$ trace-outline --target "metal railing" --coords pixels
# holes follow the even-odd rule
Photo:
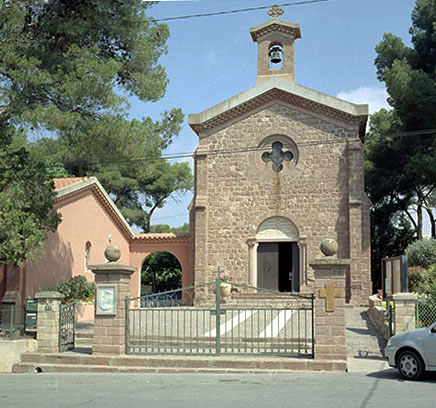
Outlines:
[[[126,300],[126,353],[131,354],[235,354],[280,355],[314,357],[314,296],[278,292],[232,283],[232,294],[223,298],[220,290],[221,282],[218,277],[217,282],[211,282],[201,285],[155,295],[148,295]]]

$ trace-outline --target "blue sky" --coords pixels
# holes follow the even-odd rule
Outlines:
[[[406,43],[410,42],[411,13],[416,0],[330,0],[325,2],[285,7],[281,19],[300,23],[302,38],[296,41],[295,50],[296,82],[310,88],[357,103],[369,103],[371,113],[386,105],[386,93],[382,84],[377,80],[374,66],[375,48],[385,32],[391,32],[401,37]],[[168,54],[159,61],[165,68],[170,81],[165,97],[156,103],[144,103],[132,99],[131,117],[149,116],[158,119],[161,112],[176,107],[181,108],[185,115],[184,127],[166,153],[177,153],[194,152],[199,140],[187,123],[188,114],[200,112],[254,86],[256,77],[256,43],[252,42],[249,32],[249,28],[268,20],[267,9],[227,15],[187,19],[168,22],[171,34],[168,44]],[[195,1],[164,1],[150,8],[148,14],[158,19],[184,15],[213,12],[260,6],[270,6],[266,0],[199,0]],[[156,211],[151,224],[164,223],[177,226],[189,221],[187,207],[192,197],[190,193],[184,197],[177,196],[169,199],[165,207]],[[276,3],[289,3],[293,0],[283,0]]]

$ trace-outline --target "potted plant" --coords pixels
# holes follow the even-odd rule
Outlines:
[[[221,279],[220,286],[220,292],[221,298],[225,301],[228,296],[229,298],[231,291],[231,285],[230,280],[231,282],[231,277],[229,274],[225,273],[221,273],[220,276],[220,281]]]

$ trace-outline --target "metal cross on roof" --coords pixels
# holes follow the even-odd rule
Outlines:
[[[281,142],[277,141],[272,144],[272,152],[264,152],[262,155],[262,160],[267,163],[271,161],[272,163],[272,168],[274,172],[280,172],[283,168],[283,161],[291,161],[293,158],[293,153],[289,151],[284,152],[282,149],[283,145]]]
[[[273,5],[271,9],[268,10],[268,15],[272,17],[273,18],[277,18],[284,13],[284,10],[280,8],[279,7],[276,3],[275,5]]]

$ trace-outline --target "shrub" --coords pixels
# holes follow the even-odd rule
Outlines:
[[[420,293],[423,291],[423,287],[425,282],[423,274],[425,270],[423,267],[419,266],[408,267],[408,287],[410,292],[413,292]]]
[[[86,278],[80,275],[74,277],[68,281],[48,290],[57,291],[65,295],[64,302],[69,302],[74,301],[85,300],[89,301],[94,299],[95,293],[95,284],[92,282],[88,282]]]
[[[421,295],[425,295],[436,299],[436,264],[429,266],[429,268],[425,269],[418,267],[412,267],[408,269],[409,283],[409,290],[417,293]]]
[[[416,241],[409,245],[406,249],[406,253],[408,257],[408,262],[409,266],[420,266],[424,268],[429,268],[431,265],[436,264],[436,239],[425,239]]]

